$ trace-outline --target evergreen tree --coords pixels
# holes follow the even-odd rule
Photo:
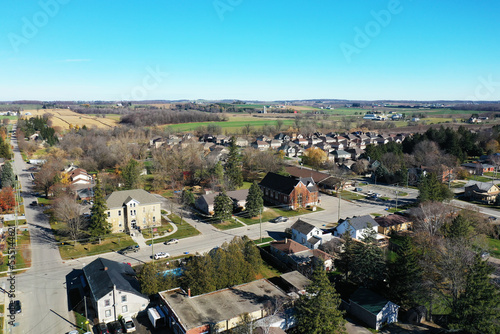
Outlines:
[[[341,252],[337,261],[337,267],[340,271],[344,273],[344,278],[346,281],[349,279],[349,275],[352,269],[352,263],[354,262],[356,241],[353,240],[348,230],[341,236],[344,240],[344,252]]]
[[[124,189],[136,189],[140,187],[141,181],[141,173],[142,167],[140,163],[134,159],[130,159],[126,166],[122,170],[122,176],[124,183]]]
[[[340,298],[334,288],[329,281],[323,268],[319,266],[313,272],[311,284],[306,289],[306,294],[301,295],[296,305],[296,312],[297,328],[300,333],[305,334],[322,334],[345,333],[345,321],[343,318],[343,312],[339,310],[340,302]]]
[[[448,238],[460,239],[467,243],[470,240],[473,230],[472,224],[467,218],[460,214],[456,217],[453,220],[445,229],[444,236]]]
[[[96,178],[96,183],[94,189],[94,203],[91,209],[91,222],[89,228],[92,236],[96,237],[111,233],[110,225],[107,220],[106,212],[107,208],[106,203],[100,184],[99,178]]]
[[[498,316],[500,313],[500,293],[490,281],[490,274],[495,270],[481,259],[480,255],[476,255],[473,266],[467,274],[467,278],[465,290],[452,307],[451,320],[450,318],[451,327],[463,329],[468,333],[500,333],[500,325]]]
[[[437,201],[441,202],[453,198],[453,193],[449,190],[447,186],[439,181],[437,175],[434,173],[429,173],[423,177],[420,181],[418,186],[419,190],[419,194],[418,199],[420,202],[433,201]]]
[[[225,168],[225,173],[228,182],[227,187],[230,190],[235,190],[243,185],[243,179],[238,148],[235,142],[236,141],[235,136],[231,137],[227,162],[226,161]]]
[[[1,187],[13,187],[15,182],[15,175],[12,166],[10,162],[6,162],[2,168],[0,177]]]
[[[214,218],[215,218],[221,221],[228,220],[230,219],[232,215],[233,203],[232,199],[223,191],[223,192],[216,196],[214,200]]]
[[[355,283],[367,287],[373,287],[383,281],[385,273],[386,267],[382,250],[379,247],[376,242],[376,233],[370,225],[369,223],[362,237],[363,243],[357,243],[354,249],[354,258],[352,263],[351,280]]]
[[[182,204],[189,206],[190,206],[194,205],[195,201],[195,199],[194,194],[190,191],[186,189],[187,190],[183,190],[182,195]]]
[[[422,271],[418,262],[418,257],[413,245],[412,240],[408,237],[404,237],[396,251],[396,258],[394,262],[389,264],[389,283],[390,293],[397,304],[408,309],[412,307],[417,306],[420,294],[419,291],[420,289],[419,284],[422,280]]]
[[[7,160],[11,158],[11,152],[9,144],[0,136],[0,158],[3,158]]]
[[[187,264],[183,274],[183,278],[184,282],[183,285],[187,288],[191,289],[191,295],[197,295],[209,292],[216,291],[216,286],[214,280],[215,275],[213,262],[211,256],[207,255],[203,255],[201,256],[196,256],[191,258]]]
[[[254,217],[260,214],[263,207],[264,202],[263,199],[263,194],[260,188],[256,182],[254,181],[249,190],[246,201],[246,210],[248,213],[249,217]]]

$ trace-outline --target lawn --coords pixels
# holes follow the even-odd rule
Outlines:
[[[94,244],[90,242],[84,243],[76,242],[76,246],[74,241],[65,241],[60,244],[59,249],[62,259],[72,259],[87,256],[117,251],[129,246],[137,244],[131,239],[131,237],[124,233],[117,233],[100,240],[101,241],[100,245],[97,240]]]
[[[262,217],[262,222],[266,222],[271,220],[279,216],[289,217],[306,214],[311,213],[314,211],[307,209],[301,209],[296,211],[292,210],[287,210],[276,208],[265,208]],[[246,212],[243,212],[237,215],[239,220],[243,221],[246,225],[251,225],[260,223],[260,216],[250,218],[246,216]],[[323,208],[317,207],[316,212],[325,210]]]
[[[488,238],[488,241],[490,249],[489,252],[492,257],[499,258],[500,260],[500,240],[498,239]]]
[[[243,182],[243,186],[238,189],[249,189],[251,187],[252,183],[253,182],[245,182],[247,181]]]
[[[365,197],[365,196],[360,194],[349,191],[342,191],[341,194],[341,198],[345,200],[357,200],[364,199]]]
[[[266,119],[257,119],[253,117],[241,117],[240,115],[239,120],[231,120],[231,117],[228,121],[214,122],[202,122],[186,123],[165,125],[169,128],[175,131],[183,132],[188,131],[193,131],[201,126],[205,127],[209,125],[216,125],[230,132],[239,131],[243,128],[248,124],[253,128],[251,129],[260,128],[267,125],[273,125],[276,120]],[[284,119],[283,122],[283,127],[285,128],[294,125],[294,120]]]
[[[162,223],[160,227],[155,227],[153,228],[154,232],[153,231],[155,237],[156,236],[166,233],[171,232],[173,228],[172,227],[170,223],[164,218],[162,216],[161,220],[161,224]],[[151,228],[147,228],[142,230],[142,233],[145,239],[149,239],[152,237],[151,234]]]
[[[0,318],[0,334],[3,334],[4,332],[4,318],[2,315]],[[0,314],[4,315],[4,305],[0,305]]]
[[[260,278],[270,278],[279,276],[283,273],[281,272],[267,263],[263,261],[263,265],[261,267],[259,276],[263,276],[261,277],[257,277]]]
[[[180,239],[198,235],[201,233],[183,219],[181,223],[180,217],[174,214],[171,214],[167,217],[177,226],[178,230],[175,233],[165,237],[154,239],[154,244],[162,243],[168,240],[173,239]],[[150,239],[145,243],[149,245],[152,243]]]
[[[86,328],[86,324],[87,320],[84,315],[83,315],[78,312],[74,311],[76,325],[80,328],[78,329],[80,334],[87,332],[87,331],[82,328]]]
[[[225,221],[221,223],[212,223],[213,226],[220,230],[227,230],[244,226],[244,225],[239,222],[238,222],[235,220],[228,220],[230,221]]]
[[[255,240],[252,241],[257,245],[264,243],[268,243],[274,241],[274,239],[270,237],[265,237],[267,238],[262,238],[262,241],[260,238]]]
[[[491,182],[492,180],[493,179],[489,178],[483,176],[471,175],[467,177],[467,180],[470,180],[482,182]]]
[[[4,225],[7,226],[14,226],[16,225],[16,221],[14,220],[10,220],[12,221],[4,221]],[[18,225],[22,225],[26,224],[26,220],[24,219],[18,219]]]
[[[16,253],[16,263],[14,269],[18,269],[29,268],[31,265],[31,257],[30,242],[30,238],[29,231],[23,231],[22,234],[18,235],[18,245]],[[3,262],[0,266],[0,272],[8,271],[8,257],[4,255]],[[5,253],[9,253],[7,249]]]
[[[464,187],[467,182],[454,181],[451,185],[451,188],[459,188]]]

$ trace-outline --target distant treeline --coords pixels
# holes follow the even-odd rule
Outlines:
[[[127,114],[131,112],[131,110],[127,108],[120,107],[98,106],[93,106],[89,107],[83,106],[71,106],[70,109],[75,112],[77,113],[84,114]]]
[[[176,110],[148,110],[145,111],[130,113],[121,117],[120,123],[138,126],[150,126],[166,124],[188,123],[193,122],[222,121],[226,120],[222,115],[203,112],[195,110],[184,110],[180,111]]]
[[[489,103],[487,104],[459,104],[452,107],[449,109],[456,110],[463,110],[484,111],[500,111],[500,103]]]

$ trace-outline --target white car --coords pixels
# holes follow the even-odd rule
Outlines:
[[[177,239],[171,239],[167,241],[163,244],[168,245],[175,244],[179,243],[179,240]]]
[[[154,254],[154,259],[156,260],[164,258],[167,258],[171,256],[167,253],[163,252],[159,252],[159,253]]]
[[[135,324],[130,316],[126,316],[121,319],[121,320],[124,330],[125,328],[126,333],[135,332],[136,330]]]

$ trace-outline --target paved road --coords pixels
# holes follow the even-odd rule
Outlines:
[[[47,217],[42,213],[40,208],[33,208],[26,204],[26,217],[31,235],[32,265],[28,271],[16,277],[16,299],[21,300],[22,308],[22,313],[16,316],[17,327],[7,328],[6,333],[65,333],[72,329],[73,318],[68,310],[65,283],[65,275],[71,271],[72,265],[63,264],[58,250],[54,243],[54,238],[51,232]],[[28,177],[29,173],[25,171],[26,165],[21,156],[18,149],[17,140],[13,138],[12,143],[14,147],[14,168],[21,182],[22,196],[25,203],[29,203],[36,199],[30,194],[31,182]]]

